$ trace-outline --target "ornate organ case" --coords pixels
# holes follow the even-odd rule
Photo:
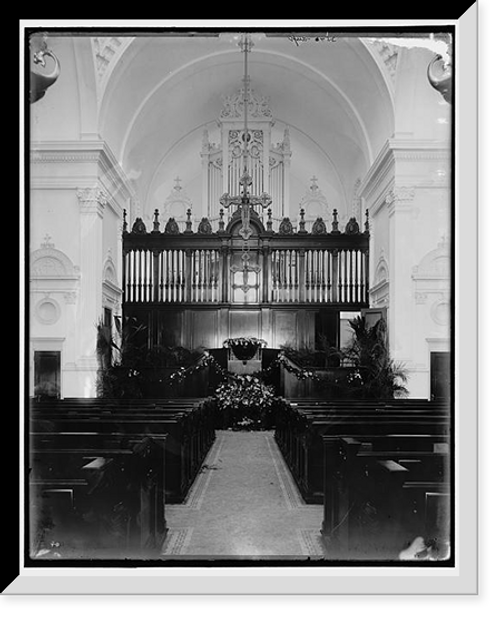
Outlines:
[[[283,140],[272,145],[271,132],[274,123],[267,98],[258,96],[250,89],[248,98],[246,132],[244,128],[244,92],[242,87],[235,95],[225,97],[219,118],[220,144],[211,143],[206,129],[202,138],[202,212],[208,215],[196,222],[191,221],[190,212],[180,222],[171,216],[165,221],[160,221],[160,213],[156,209],[152,229],[148,231],[141,219],[137,219],[129,231],[124,222],[123,243],[123,311],[125,316],[133,316],[147,326],[149,345],[217,348],[228,337],[250,336],[265,339],[270,347],[313,345],[321,333],[334,345],[338,344],[340,310],[354,311],[368,307],[368,255],[369,243],[368,222],[361,230],[356,219],[351,219],[343,231],[339,230],[335,209],[330,230],[321,216],[314,222],[306,219],[303,211],[296,227],[290,221],[289,172],[291,152],[288,128],[284,129]],[[233,204],[226,210],[221,208],[221,195],[240,195],[240,183],[244,170],[244,139],[247,147],[247,170],[252,180],[251,195],[270,194],[273,207],[263,213],[252,208],[250,218],[251,234],[245,239],[240,233],[242,225],[241,205]]]
[[[274,124],[268,98],[259,96],[250,89],[248,100],[248,130],[244,132],[243,121],[244,92],[242,87],[237,94],[226,96],[219,118],[220,135],[221,139],[220,144],[210,143],[208,129],[203,132],[201,156],[203,184],[202,194],[205,201],[202,205],[202,211],[208,213],[209,220],[214,221],[219,217],[221,195],[227,193],[233,195],[239,194],[239,182],[243,172],[243,158],[244,140],[247,140],[248,162],[248,171],[253,181],[252,192],[257,195],[264,193],[270,194],[273,200],[272,215],[275,220],[279,220],[288,214],[289,194],[290,140],[288,127],[284,129],[282,142],[271,144],[271,130]]]
[[[147,326],[151,345],[217,348],[227,337],[252,336],[265,339],[272,348],[284,344],[313,345],[318,334],[325,334],[332,344],[337,344],[339,311],[355,311],[368,307],[368,265],[369,235],[367,230],[361,231],[357,222],[352,219],[345,231],[325,230],[324,225],[313,226],[312,233],[302,229],[294,231],[285,217],[276,231],[271,221],[262,221],[254,212],[251,217],[252,235],[245,246],[240,234],[241,217],[237,210],[226,226],[222,220],[216,229],[206,219],[193,231],[188,223],[184,229],[155,220],[154,230],[148,231],[136,221],[131,231],[125,230],[123,234],[123,271],[124,315],[134,316]]]

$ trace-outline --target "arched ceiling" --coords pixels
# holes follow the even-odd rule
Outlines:
[[[100,53],[98,66],[99,133],[109,144],[126,173],[134,180],[139,200],[146,201],[153,190],[163,165],[180,145],[192,139],[198,145],[203,126],[214,126],[222,107],[223,96],[234,93],[242,86],[243,55],[235,42],[216,36],[177,36],[114,37],[105,43],[94,44],[95,54]],[[266,36],[256,41],[249,57],[249,70],[252,89],[269,98],[273,117],[278,125],[290,127],[293,153],[293,135],[302,149],[295,160],[321,159],[320,168],[330,170],[331,188],[348,200],[356,179],[365,173],[387,139],[394,132],[394,120],[390,65],[376,46],[356,38],[339,38],[335,42],[307,40],[298,44],[286,37]]]

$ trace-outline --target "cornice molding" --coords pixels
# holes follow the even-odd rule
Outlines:
[[[30,163],[35,164],[60,164],[93,163],[97,165],[104,176],[114,184],[119,186],[130,196],[134,195],[134,190],[112,151],[104,140],[76,141],[43,142],[33,143],[30,149]]]
[[[392,139],[386,141],[361,183],[357,194],[367,202],[373,200],[373,205],[379,198],[381,193],[387,190],[387,180],[389,172],[393,171],[399,161],[414,161],[447,160],[451,159],[451,149],[447,143],[425,140]],[[425,186],[429,184],[427,179]]]
[[[30,160],[34,163],[59,162],[92,161],[98,161],[103,155],[109,156],[110,150],[104,141],[100,140],[84,141],[70,140],[72,141],[55,141],[33,142],[30,148]]]

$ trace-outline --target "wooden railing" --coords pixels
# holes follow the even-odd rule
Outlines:
[[[257,289],[253,302],[274,304],[293,303],[324,304],[354,307],[368,306],[369,254],[369,235],[367,229],[360,233],[356,223],[354,232],[309,233],[303,230],[296,233],[277,233],[262,224],[262,229],[253,235],[248,246],[248,271],[254,272],[252,285]],[[130,303],[169,303],[219,304],[233,301],[232,290],[235,286],[236,272],[244,273],[245,265],[241,262],[242,238],[231,230],[231,224],[214,232],[205,228],[194,233],[190,225],[185,232],[161,232],[156,221],[154,230],[149,233],[135,225],[130,233],[125,229],[123,236],[123,285],[124,301]]]

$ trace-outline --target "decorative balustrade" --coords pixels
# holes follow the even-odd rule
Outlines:
[[[271,219],[255,229],[249,244],[246,259],[242,259],[242,239],[237,232],[238,214],[226,225],[220,221],[216,232],[205,218],[194,232],[190,218],[183,232],[174,220],[169,220],[162,233],[156,212],[152,231],[148,232],[140,219],[136,220],[130,233],[124,221],[123,246],[123,289],[125,302],[170,304],[181,303],[206,304],[245,303],[286,304],[325,304],[337,306],[364,307],[368,305],[368,265],[369,235],[367,222],[363,233],[354,218],[350,220],[344,232],[339,232],[335,216],[331,233],[327,231],[323,222],[319,219],[309,233],[300,225],[298,233],[292,230],[285,219],[277,232],[273,231]]]

